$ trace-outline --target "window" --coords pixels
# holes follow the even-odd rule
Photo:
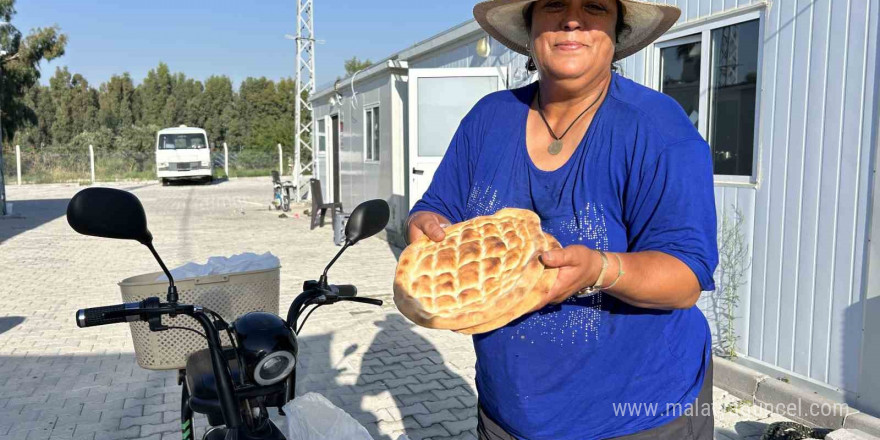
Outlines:
[[[365,109],[364,125],[365,131],[365,161],[372,162],[378,162],[379,160],[380,142],[379,109],[378,105],[370,108]]]
[[[712,148],[714,175],[736,182],[750,182],[754,180],[756,154],[757,86],[759,58],[760,13],[756,11],[736,19],[730,19],[691,31],[690,35],[674,36],[657,44],[658,80],[659,90],[675,99],[681,106],[691,121]]]
[[[317,150],[319,154],[326,153],[327,140],[326,131],[326,125],[325,120],[322,118],[317,120],[317,134],[318,148]]]
[[[163,150],[197,149],[207,148],[207,143],[204,134],[163,134],[159,136],[158,149]]]

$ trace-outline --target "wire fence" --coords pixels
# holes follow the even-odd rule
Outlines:
[[[94,157],[89,150],[75,151],[64,149],[3,148],[3,169],[7,185],[22,184],[67,183],[77,183],[154,180],[158,178],[155,152],[120,151],[94,147]],[[229,148],[228,159],[222,148],[211,152],[214,178],[270,176],[272,171],[279,171],[279,152],[274,150],[239,148]],[[284,175],[291,172],[291,154],[284,152]],[[94,175],[92,175],[92,159],[94,163]],[[228,176],[225,170],[228,162]]]
[[[212,152],[212,157],[215,177],[241,177],[270,176],[272,171],[279,171],[279,156],[277,152],[273,154],[269,152],[256,150],[247,150],[235,151],[231,149],[228,154],[229,156],[229,167],[228,176],[226,175],[225,166],[225,156],[223,151],[216,151]],[[288,173],[290,168],[287,166]]]

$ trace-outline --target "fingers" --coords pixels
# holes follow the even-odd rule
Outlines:
[[[432,240],[436,242],[442,241],[445,237],[445,233],[442,226],[440,224],[435,218],[432,218],[423,225],[423,232]]]
[[[562,249],[558,249],[544,252],[540,256],[540,260],[546,267],[555,268],[571,265],[571,261],[569,248]]]
[[[449,226],[449,221],[436,213],[424,211],[414,214],[410,222],[408,231],[409,237],[409,244],[426,234],[432,241],[438,242],[441,241],[446,237],[443,228]]]

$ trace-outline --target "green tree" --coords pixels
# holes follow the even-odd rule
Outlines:
[[[183,74],[179,74],[172,96],[176,103],[176,115],[175,119],[167,121],[170,126],[183,124],[200,127],[204,126],[205,118],[202,97],[204,90],[203,84],[199,81],[192,79],[186,79]]]
[[[372,65],[372,62],[368,59],[362,61],[358,59],[359,58],[355,56],[350,59],[346,60],[344,64],[347,76],[351,76],[355,73],[368,67]]]
[[[25,147],[38,148],[51,145],[52,141],[51,136],[51,127],[55,118],[55,107],[50,93],[48,88],[37,84],[27,89],[27,90],[22,102],[34,115],[34,119],[25,120],[23,124],[16,130],[12,143]]]
[[[118,133],[122,128],[129,127],[135,124],[135,87],[129,74],[127,72],[120,76],[114,74],[107,83],[102,83],[99,89],[99,111],[98,116],[100,125]]]
[[[111,150],[115,149],[113,132],[105,126],[91,130],[82,131],[72,138],[70,142],[70,148],[73,150],[83,152],[88,151],[89,144],[96,148]]]
[[[234,117],[234,110],[233,105],[235,92],[234,94],[231,80],[226,76],[211,76],[205,81],[204,92],[201,96],[201,100],[200,107],[204,117],[204,121],[202,127],[208,132],[210,140],[217,145],[221,144],[227,140],[227,134],[229,130],[229,126]]]
[[[151,69],[142,83],[138,86],[137,91],[140,110],[140,116],[139,125],[147,125],[151,124],[160,125],[164,125],[164,117],[169,116],[166,107],[168,99],[171,95],[173,90],[174,79],[165,63],[160,62],[156,69]]]
[[[71,74],[66,66],[64,68],[56,68],[56,73],[50,80],[50,92],[55,108],[55,119],[50,131],[52,135],[53,141],[56,145],[67,145],[80,133],[97,129],[99,124],[98,119],[98,92],[89,86],[88,81],[79,74]]]
[[[26,124],[37,125],[36,116],[32,107],[28,107],[25,101],[26,92],[37,83],[40,77],[39,63],[44,60],[53,60],[63,55],[67,40],[66,35],[62,34],[57,26],[33,29],[26,37],[11,24],[0,26],[0,48],[7,53],[0,60],[2,71],[0,78],[0,121],[2,125],[4,141],[13,139],[17,130]],[[0,0],[0,20],[11,23],[16,13],[14,6],[16,0]]]
[[[278,125],[282,112],[283,101],[278,93],[274,82],[264,77],[258,78],[249,77],[242,82],[236,103],[239,134],[241,145],[249,147],[258,147],[264,150],[269,150],[280,142]]]
[[[146,125],[144,126],[131,126],[120,129],[119,133],[114,137],[113,142],[116,148],[121,151],[144,153],[152,153],[156,140],[156,133],[162,128],[156,125]]]

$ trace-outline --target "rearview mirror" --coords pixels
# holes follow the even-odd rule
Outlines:
[[[149,245],[152,241],[152,236],[147,227],[146,215],[142,204],[134,194],[122,190],[107,188],[88,188],[78,193],[70,200],[67,210],[67,220],[71,227],[80,234],[107,238],[136,240],[145,245]]]
[[[357,206],[351,214],[345,228],[345,235],[348,242],[352,245],[365,238],[371,237],[384,229],[388,222],[390,215],[390,209],[388,203],[380,199],[375,199],[364,202]]]

